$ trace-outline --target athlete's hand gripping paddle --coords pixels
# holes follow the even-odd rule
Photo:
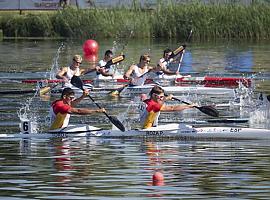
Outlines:
[[[105,115],[111,122],[113,124],[119,129],[123,132],[125,131],[125,127],[124,126],[117,118],[113,116],[109,116],[106,112],[103,112]],[[76,87],[81,88],[79,89],[84,90],[83,85],[84,85],[82,80],[81,80],[79,76],[73,76],[71,80],[71,84],[75,86]],[[101,109],[101,106],[96,102],[95,101],[90,95],[87,96],[94,102],[97,107]]]

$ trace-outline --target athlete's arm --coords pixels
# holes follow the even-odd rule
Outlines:
[[[63,79],[66,83],[68,80],[65,75],[67,72],[67,67],[65,67],[61,68],[61,69],[56,75],[57,80],[58,79]]]
[[[95,109],[81,108],[75,108],[71,107],[68,111],[69,114],[74,114],[85,115],[89,114],[98,113],[106,112],[107,111],[103,108],[99,109]]]

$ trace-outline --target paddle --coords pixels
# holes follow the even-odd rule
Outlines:
[[[106,112],[103,112],[105,115],[111,122],[113,124],[119,129],[123,132],[125,131],[125,127],[123,125],[117,118],[113,116],[109,116]],[[78,88],[81,88],[79,89],[84,90],[83,88],[83,84],[84,85],[82,80],[81,80],[79,76],[73,76],[71,80],[71,84]],[[92,101],[93,102],[94,102],[97,107],[101,109],[101,106],[96,102],[95,101],[89,94],[88,96]]]
[[[270,103],[270,95],[267,95],[267,99]]]
[[[179,72],[182,62],[184,55],[185,50],[184,49],[181,55],[180,59],[177,70],[175,71],[178,72]]]
[[[121,55],[119,56],[118,56],[108,61],[104,67],[105,68],[109,68],[111,65],[116,64],[124,60],[125,59],[125,55]]]
[[[39,89],[39,94],[40,96],[44,95],[49,92],[54,88],[59,85],[60,82],[59,82],[57,83],[56,83],[50,86],[46,86],[42,88]]]
[[[121,55],[119,56],[118,56],[108,61],[104,67],[105,68],[109,68],[111,65],[116,64],[124,60],[125,59],[125,55]],[[43,88],[42,87],[39,91],[40,96],[45,94],[49,92],[59,84],[59,83],[51,86],[47,86]],[[87,74],[86,72],[85,74]]]
[[[167,60],[164,61],[167,61],[171,59],[173,59],[183,51],[184,51],[186,47],[186,43],[190,40],[191,37],[193,32],[192,29],[191,29],[189,34],[185,41],[185,43],[173,51],[172,53]]]
[[[219,113],[214,107],[210,106],[193,106],[196,108],[205,114],[206,114],[213,117],[219,117]],[[190,103],[183,101],[175,97],[172,97],[172,99],[188,105],[192,105]]]
[[[130,82],[129,84],[127,84],[122,87],[115,90],[111,92],[110,93],[111,96],[118,96],[126,87],[130,86]],[[139,79],[144,77],[146,75],[152,71],[153,70],[150,70],[146,72],[140,76],[135,79],[138,79],[139,81]]]

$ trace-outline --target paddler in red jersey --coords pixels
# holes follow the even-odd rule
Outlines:
[[[81,97],[75,99],[74,92],[71,88],[65,88],[62,92],[61,99],[54,101],[51,106],[50,111],[50,119],[51,123],[50,130],[67,127],[69,123],[70,114],[88,115],[89,114],[106,112],[105,108],[97,109],[79,108],[75,108],[76,105],[82,100],[89,95],[89,91],[85,89]]]
[[[150,92],[149,94],[150,98],[142,101],[146,104],[140,108],[140,121],[143,129],[154,127],[158,125],[158,118],[159,116],[161,111],[181,111],[187,109],[192,108],[197,105],[193,104],[189,105],[165,105],[165,101],[167,100],[171,100],[173,96],[172,95],[166,96],[165,97],[164,90],[159,86],[154,86]]]

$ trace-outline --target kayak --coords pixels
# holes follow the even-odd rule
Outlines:
[[[222,95],[235,96],[235,90],[231,88],[218,87],[214,87],[192,86],[163,86],[165,87],[161,87],[165,90],[166,93],[177,94],[190,93],[188,94],[210,95]],[[128,97],[144,93],[149,93],[151,89],[155,84],[148,84],[141,86],[127,86],[129,85],[118,87],[113,87],[108,86],[104,87],[93,87],[93,85],[89,84],[84,84],[84,88],[89,89],[94,93],[97,93],[98,95],[102,94],[106,95],[114,91],[120,90],[120,97]],[[34,93],[38,90],[34,89],[32,90],[18,90],[0,91],[0,94],[23,94]],[[62,87],[60,88],[56,87],[52,89],[49,91],[52,93],[61,93],[63,89]],[[75,93],[79,95],[82,94],[82,90],[73,86],[71,87],[75,92]],[[123,87],[123,90],[120,89]]]
[[[194,84],[203,85],[206,87],[238,87],[239,85],[239,83],[241,83],[246,87],[251,87],[252,85],[252,80],[251,78],[247,78],[227,77],[213,77],[209,76],[199,77],[191,77],[187,76],[177,77],[176,75],[175,79],[175,83],[177,83],[177,85],[181,85]],[[165,80],[170,78],[170,77],[165,75],[164,78]]]
[[[164,86],[166,87],[162,87],[166,93],[176,94],[183,93],[187,94],[187,93],[191,94],[208,95],[222,95],[235,96],[235,90],[230,88],[207,87],[195,86]],[[119,95],[122,97],[129,97],[134,95],[143,94],[148,94],[154,85],[155,84],[146,84],[148,85],[138,86],[125,86]]]
[[[163,81],[168,81],[166,80],[173,81],[179,85],[186,85],[190,84],[203,85],[207,87],[236,87],[238,86],[240,82],[246,87],[251,87],[252,85],[252,79],[250,78],[236,77],[222,77],[210,76],[196,77],[177,75],[164,75],[160,78],[150,78],[145,81],[158,81],[156,82]],[[123,79],[123,75],[118,75],[113,78],[111,77],[103,77],[99,78],[98,81],[101,81],[117,83],[128,83],[128,80]],[[62,80],[57,79],[47,80],[30,79],[26,80],[22,80],[22,83],[33,84],[40,82],[55,83],[62,82]],[[98,79],[86,79],[88,80],[84,80],[84,83],[91,83],[93,84]]]
[[[93,87],[93,85],[89,84],[85,84],[84,87],[86,89],[88,89],[95,93],[101,94],[105,94],[105,95],[116,90],[118,88],[112,87],[113,88],[108,87],[104,88],[100,87]],[[6,90],[0,91],[1,96],[2,95],[15,94],[21,94],[21,95],[37,93],[40,90],[38,89],[29,89],[25,90],[21,89],[17,90],[13,89],[11,90]],[[60,93],[63,91],[64,87],[56,87],[52,89],[51,88],[50,92],[55,94],[56,93]],[[73,86],[71,86],[71,87],[77,95],[81,95],[82,93],[81,89],[77,88]]]
[[[188,125],[183,124],[169,123],[171,124],[160,125],[157,127],[153,127],[146,129],[140,129],[128,130],[124,132],[118,130],[104,130],[93,126],[87,125],[69,125],[68,127],[51,131],[44,133],[32,133],[24,132],[26,133],[8,134],[0,134],[0,139],[25,138],[50,139],[48,138],[66,138],[89,137],[114,138],[163,138],[186,139],[235,139],[244,140],[249,139],[262,140],[266,140],[270,139],[270,130],[266,129],[247,128],[235,127],[195,127]]]

